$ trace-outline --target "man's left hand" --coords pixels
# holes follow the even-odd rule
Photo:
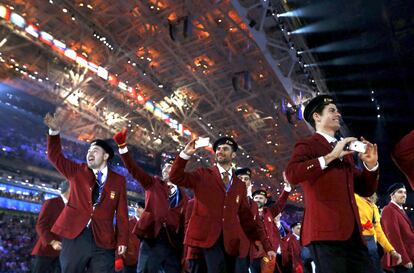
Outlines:
[[[369,169],[371,169],[375,167],[378,161],[378,149],[376,144],[373,144],[369,142],[362,137],[361,136],[361,141],[368,146],[365,152],[366,153],[359,153],[359,157],[366,165]]]
[[[270,260],[276,259],[276,252],[274,251],[269,251],[268,250],[267,255]]]

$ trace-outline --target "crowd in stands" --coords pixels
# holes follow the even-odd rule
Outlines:
[[[22,200],[37,203],[42,203],[44,198],[42,193],[35,195],[32,194],[26,195],[4,191],[0,190],[0,197]]]
[[[21,273],[30,272],[31,258],[30,253],[34,244],[36,236],[35,226],[36,220],[36,215],[9,211],[0,210],[0,272],[5,273]]]

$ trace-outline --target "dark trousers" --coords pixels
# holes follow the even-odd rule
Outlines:
[[[91,273],[113,273],[114,269],[115,251],[101,248],[96,245],[91,228],[85,228],[77,238],[73,239],[63,239],[62,244],[62,248],[60,256],[60,261],[62,269],[62,273],[79,273],[84,272],[86,268]]]
[[[202,249],[206,265],[207,265],[207,273],[235,273],[235,266],[237,257],[234,257],[227,254],[225,250],[222,235],[211,248]]]
[[[369,256],[370,256],[372,262],[375,269],[376,270],[372,272],[374,273],[383,273],[382,266],[381,268],[380,256],[379,258],[378,252],[377,243],[374,237],[375,236],[364,236],[364,238],[367,244]]]
[[[358,228],[356,228],[353,233],[350,239],[343,241],[322,241],[312,242],[309,246],[311,253],[312,259],[315,263],[317,273],[371,273],[375,271],[368,253],[367,247],[360,242]]]
[[[248,257],[242,258],[238,258],[236,259],[235,270],[236,273],[249,273],[250,259],[249,255]]]
[[[59,260],[59,256],[55,257],[40,256],[36,255],[33,260],[32,269],[32,273],[60,273],[61,271]]]
[[[136,264],[132,266],[130,265],[125,265],[122,271],[122,273],[136,273],[137,271],[137,264]]]
[[[160,271],[167,273],[179,273],[181,270],[181,260],[180,251],[172,247],[169,241],[165,230],[161,229],[160,233],[155,240],[148,240],[142,239],[140,247],[140,251],[138,260],[137,273],[157,273]]]
[[[188,260],[188,265],[189,273],[207,273],[207,266],[206,266],[204,258],[200,259],[192,259]]]
[[[409,269],[401,265],[400,265],[396,267],[393,267],[395,273],[414,273],[414,270],[413,269]]]
[[[253,273],[260,273],[261,271],[261,260],[263,259],[259,258],[255,258],[257,259],[253,259],[252,263],[250,265],[250,271]]]

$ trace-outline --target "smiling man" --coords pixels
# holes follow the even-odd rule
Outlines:
[[[398,265],[398,260],[387,253],[383,257],[382,262],[384,267],[388,269],[391,267],[396,273],[409,273],[413,272],[414,252],[414,228],[411,222],[403,208],[403,206],[406,202],[407,194],[404,184],[400,183],[395,183],[389,187],[388,192],[390,196],[391,200],[389,204],[385,206],[382,212],[381,223],[382,227],[390,242],[397,252],[401,254],[402,263]]]
[[[361,227],[354,192],[366,197],[374,193],[378,184],[378,162],[377,146],[363,140],[367,147],[366,152],[358,154],[364,166],[361,170],[356,167],[352,155],[353,151],[347,151],[345,146],[357,138],[349,137],[339,140],[334,137],[336,132],[340,129],[341,116],[332,97],[323,94],[312,99],[304,109],[304,118],[317,132],[312,136],[296,143],[293,154],[286,168],[286,175],[289,182],[294,185],[301,183],[304,193],[305,209],[301,240],[303,246],[308,246],[319,273],[357,273],[374,272],[368,252],[361,234]]]
[[[104,272],[110,273],[114,272],[115,249],[121,255],[125,254],[128,237],[128,221],[126,187],[125,178],[112,171],[108,166],[108,162],[114,155],[112,148],[103,140],[92,141],[86,156],[87,164],[83,163],[79,164],[67,159],[62,153],[59,134],[60,128],[60,121],[58,117],[48,113],[44,119],[44,123],[49,127],[48,146],[48,159],[55,167],[70,182],[70,197],[67,204],[53,226],[52,232],[63,237],[60,261],[63,273],[75,273],[84,272],[87,267],[91,273]],[[114,216],[116,221],[114,226]]]

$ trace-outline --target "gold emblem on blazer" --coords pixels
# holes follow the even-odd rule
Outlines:
[[[240,200],[240,196],[238,194],[236,198],[236,203],[238,204]]]
[[[116,195],[115,191],[111,191],[110,194],[110,199],[115,199]]]

